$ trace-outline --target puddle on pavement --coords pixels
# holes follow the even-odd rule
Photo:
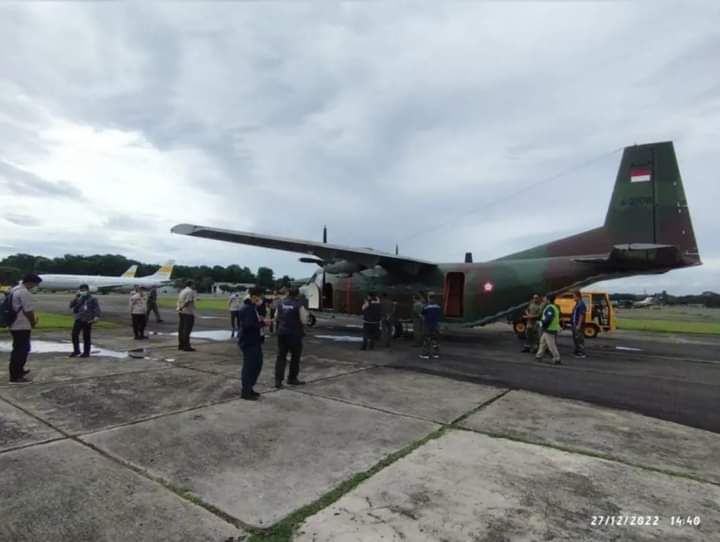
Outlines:
[[[191,332],[191,338],[204,339],[208,339],[218,341],[228,341],[233,338],[231,330],[205,330],[201,331]],[[178,336],[178,332],[167,333],[159,332],[155,335],[164,336]]]
[[[72,344],[68,342],[39,340],[31,340],[31,352],[39,354],[48,353],[68,353],[72,351]],[[128,357],[128,353],[101,348],[92,346],[90,355],[98,357],[108,357],[118,359],[124,359]],[[4,341],[0,343],[0,352],[10,352],[12,348],[12,342]]]
[[[633,347],[617,346],[616,345],[616,350],[625,351],[635,352],[639,352],[643,350],[642,349]]]
[[[363,327],[363,325],[359,324],[346,324],[345,327],[347,328],[351,328],[362,329]]]
[[[361,337],[351,336],[326,335],[325,335],[315,335],[315,338],[332,340],[336,342],[362,342],[363,339]]]

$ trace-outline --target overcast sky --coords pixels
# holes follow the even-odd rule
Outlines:
[[[704,267],[613,282],[611,291],[672,291],[720,290],[720,237],[718,233],[718,166],[720,141],[720,2],[650,2],[580,3],[302,3],[132,4],[46,3],[0,5],[0,179],[3,206],[0,210],[0,256],[22,251],[42,255],[118,253],[150,263],[172,258],[183,264],[271,266],[280,274],[307,276],[314,270],[296,255],[169,234],[172,225],[186,222],[317,240],[327,223],[330,242],[393,251],[434,261],[460,261],[469,250],[479,262],[600,225],[604,219],[623,145],[664,140],[674,140]]]

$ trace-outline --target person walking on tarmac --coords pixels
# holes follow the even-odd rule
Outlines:
[[[554,303],[555,299],[554,295],[545,295],[546,304],[542,315],[541,326],[543,331],[540,339],[539,348],[536,355],[536,361],[542,362],[546,351],[549,350],[552,355],[552,360],[555,365],[561,365],[560,355],[556,343],[556,336],[560,329],[560,308]]]
[[[391,300],[387,293],[383,293],[381,302],[382,308],[382,320],[381,324],[382,340],[385,347],[390,347],[395,329],[396,303]]]
[[[375,292],[370,292],[362,306],[363,320],[363,340],[361,349],[366,350],[368,349],[373,350],[374,346],[380,335],[380,325],[382,318],[382,306],[380,300]]]
[[[196,294],[194,287],[194,281],[188,280],[185,287],[179,294],[176,309],[179,315],[178,332],[178,350],[183,351],[191,352],[195,351],[190,342],[190,338],[194,323],[194,318]]]
[[[440,305],[436,303],[431,295],[428,295],[427,300],[422,310],[423,322],[423,352],[419,357],[422,359],[439,358],[439,326],[442,313]]]
[[[413,346],[417,347],[421,347],[423,343],[423,318],[422,313],[424,306],[422,298],[418,293],[413,296],[413,305],[412,309],[413,321],[413,334],[414,342]]]
[[[149,322],[150,314],[154,312],[156,320],[156,323],[162,323],[163,321],[160,315],[159,310],[157,298],[157,286],[151,286],[147,298],[147,305],[146,322]]]
[[[291,357],[287,384],[295,386],[306,384],[298,379],[303,345],[304,327],[308,320],[308,312],[303,302],[299,297],[299,290],[296,286],[288,289],[288,295],[277,307],[275,318],[276,322],[277,346],[278,350],[275,368],[275,388],[283,388],[288,352]]]
[[[243,363],[241,375],[241,398],[247,400],[257,400],[261,395],[253,390],[262,369],[263,361],[262,346],[264,342],[264,336],[262,332],[265,322],[258,312],[258,307],[262,302],[262,290],[258,288],[250,289],[250,294],[245,300],[239,312],[239,322],[238,343],[243,355]]]
[[[139,340],[146,339],[145,333],[145,329],[147,321],[147,301],[145,295],[145,289],[143,288],[136,287],[129,300],[129,306],[131,317],[133,331],[135,340]]]
[[[73,311],[75,319],[71,335],[73,347],[73,350],[69,357],[79,357],[86,358],[90,356],[91,348],[91,333],[92,325],[98,321],[101,316],[101,312],[99,302],[91,295],[87,284],[84,284],[79,287],[78,295],[70,302],[69,306]],[[83,336],[83,352],[80,351],[79,339],[81,331]]]
[[[533,294],[532,298],[528,305],[524,315],[526,324],[526,342],[522,351],[536,353],[539,347],[540,334],[539,325],[539,320],[542,315],[542,305],[539,294]]]
[[[572,312],[571,322],[574,345],[574,355],[578,358],[587,358],[584,346],[584,327],[587,310],[587,306],[583,300],[581,292],[579,290],[574,293],[575,300],[576,302]]]

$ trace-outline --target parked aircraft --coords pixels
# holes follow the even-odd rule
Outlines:
[[[121,276],[117,277],[62,274],[39,274],[42,281],[39,286],[40,289],[57,290],[75,290],[82,284],[87,284],[92,292],[103,292],[128,290],[138,286],[150,287],[155,286],[159,287],[170,283],[171,276],[174,265],[174,261],[168,261],[152,275],[141,277],[134,277],[138,266],[133,266]]]
[[[655,296],[650,296],[643,299],[632,304],[632,308],[646,308],[658,306],[662,304],[660,299]]]
[[[582,287],[598,281],[643,274],[659,274],[673,269],[702,265],[672,141],[625,147],[604,225],[582,233],[483,263],[471,263],[472,257],[466,257],[466,263],[439,263],[373,250],[291,239],[182,223],[172,228],[173,233],[307,254],[313,257],[300,260],[316,263],[321,267],[305,287],[316,289],[319,308],[358,314],[369,291],[385,292],[397,302],[401,318],[410,315],[412,295],[418,292],[433,292],[438,296],[446,322],[467,325],[483,325],[500,319],[525,306],[532,293],[556,293],[572,288]]]

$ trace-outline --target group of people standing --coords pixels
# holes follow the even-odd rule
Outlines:
[[[385,292],[380,296],[375,292],[370,292],[362,306],[363,322],[363,335],[362,350],[373,349],[377,341],[382,341],[383,346],[390,347],[398,321],[397,312],[397,303],[391,300]],[[422,346],[423,350],[419,357],[423,359],[439,358],[439,327],[442,314],[441,307],[434,300],[432,295],[415,294],[413,298],[413,330],[415,342],[415,346]]]
[[[306,383],[299,380],[300,364],[302,354],[304,331],[309,315],[304,303],[300,298],[298,288],[292,287],[287,290],[287,295],[276,299],[273,303],[266,303],[262,289],[256,288],[251,289],[248,296],[243,300],[239,310],[234,310],[238,305],[240,296],[233,292],[229,301],[234,332],[237,336],[238,343],[243,355],[243,364],[241,376],[242,386],[241,399],[256,400],[261,396],[253,389],[263,367],[263,346],[266,335],[266,328],[274,328],[277,339],[277,354],[275,366],[275,388],[280,389],[284,387],[288,355],[290,355],[289,371],[287,371],[287,384],[297,387]]]
[[[544,362],[546,351],[552,355],[552,363],[557,365],[561,364],[561,359],[557,344],[557,335],[561,328],[561,310],[555,303],[555,296],[551,294],[542,297],[538,294],[534,294],[527,307],[524,316],[526,324],[526,341],[523,351],[533,353],[538,362]],[[587,308],[580,291],[576,291],[574,295],[575,301],[571,317],[571,327],[574,345],[574,355],[578,358],[586,358],[584,343],[584,327],[586,320]]]

